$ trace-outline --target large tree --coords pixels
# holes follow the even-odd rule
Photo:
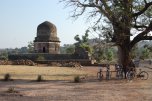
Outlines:
[[[152,40],[152,36],[150,35],[150,31],[152,31],[152,1],[150,0],[62,0],[60,1],[65,2],[66,6],[70,6],[74,8],[71,16],[75,18],[78,18],[83,15],[88,16],[87,19],[92,19],[89,21],[94,21],[94,26],[92,27],[95,32],[99,29],[101,35],[106,36],[106,38],[111,38],[111,41],[115,43],[118,47],[119,51],[119,61],[125,68],[126,71],[129,66],[131,62],[130,54],[131,50],[135,44],[142,40]],[[132,35],[134,37],[131,39]],[[106,31],[101,31],[104,30]]]

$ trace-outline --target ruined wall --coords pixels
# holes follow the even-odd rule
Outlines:
[[[25,59],[31,60],[35,62],[42,63],[42,64],[46,64],[52,62],[78,62],[82,64],[83,65],[89,65],[91,64],[91,60],[88,58],[84,57],[74,54],[56,54],[40,53],[33,53],[29,54],[12,54],[8,55],[8,59],[11,60],[27,60]]]

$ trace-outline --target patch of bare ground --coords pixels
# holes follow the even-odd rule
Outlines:
[[[149,79],[145,81],[137,79],[132,81],[122,80],[104,80],[100,82],[96,80],[92,82],[87,81],[87,82],[78,83],[74,83],[67,81],[53,81],[37,82],[26,80],[17,80],[5,82],[4,81],[0,81],[0,101],[152,101],[152,77],[151,73],[152,69],[144,68],[144,70],[148,71],[149,75]],[[13,94],[12,92],[11,94],[6,92],[7,91],[9,87],[14,87],[14,88],[18,93]],[[88,71],[96,72],[98,68],[89,67],[85,68],[85,66],[83,70]]]

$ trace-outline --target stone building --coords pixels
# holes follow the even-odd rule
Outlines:
[[[57,29],[55,25],[50,22],[46,21],[44,22],[39,25],[38,24],[37,31],[37,36],[35,37],[34,44],[34,49],[35,53],[44,53],[55,54],[59,54],[60,52],[60,42],[58,37],[57,36]]]
[[[8,57],[9,60],[31,60],[37,63],[42,64],[50,64],[55,62],[63,64],[61,63],[75,62],[73,63],[77,62],[81,64],[82,65],[91,65],[92,63],[92,61],[88,53],[83,49],[79,48],[75,49],[75,53],[73,54],[59,54],[60,52],[60,42],[58,37],[57,36],[57,29],[55,25],[47,21],[44,22],[37,26],[37,36],[35,37],[34,44],[34,48],[35,52],[31,53],[21,54],[9,54]],[[44,58],[42,60],[38,58],[41,56]]]

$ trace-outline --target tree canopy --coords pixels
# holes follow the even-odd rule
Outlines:
[[[150,0],[61,0],[61,2],[65,2],[66,6],[70,6],[73,7],[73,11],[71,17],[78,18],[83,15],[87,16],[86,18],[92,22],[92,30],[99,33],[102,37],[106,38],[113,42],[117,45],[119,49],[120,55],[119,57],[123,66],[127,66],[128,63],[129,65],[130,59],[130,52],[134,45],[140,41],[143,40],[152,40],[152,36],[150,32],[152,31],[152,1]]]
[[[126,37],[134,35],[135,36],[133,40],[129,43],[131,48],[138,42],[142,40],[151,40],[152,38],[152,36],[149,35],[149,32],[152,31],[152,1],[150,0],[60,0],[66,2],[67,6],[71,6],[74,8],[71,16],[77,18],[82,15],[85,14],[87,14],[89,19],[94,22],[93,30],[96,31],[100,29],[100,31],[103,30],[103,31],[106,30],[106,36],[111,38],[111,41],[118,42],[117,44],[122,44],[120,43],[123,39],[119,37]],[[121,34],[115,32],[121,31],[125,31],[127,32],[129,29],[129,33],[125,33],[121,32]],[[113,31],[108,31],[108,30],[112,30]],[[103,34],[105,33],[101,33],[99,34]],[[139,31],[136,33],[134,32]]]
[[[88,36],[88,32],[87,30],[84,36],[83,34],[81,39],[79,36],[80,35],[76,35],[74,38],[77,42],[75,44],[75,48],[79,48],[77,47],[82,48],[87,51],[91,54],[92,54],[92,50],[91,45],[90,47],[88,43],[89,37],[88,39],[89,34]]]

